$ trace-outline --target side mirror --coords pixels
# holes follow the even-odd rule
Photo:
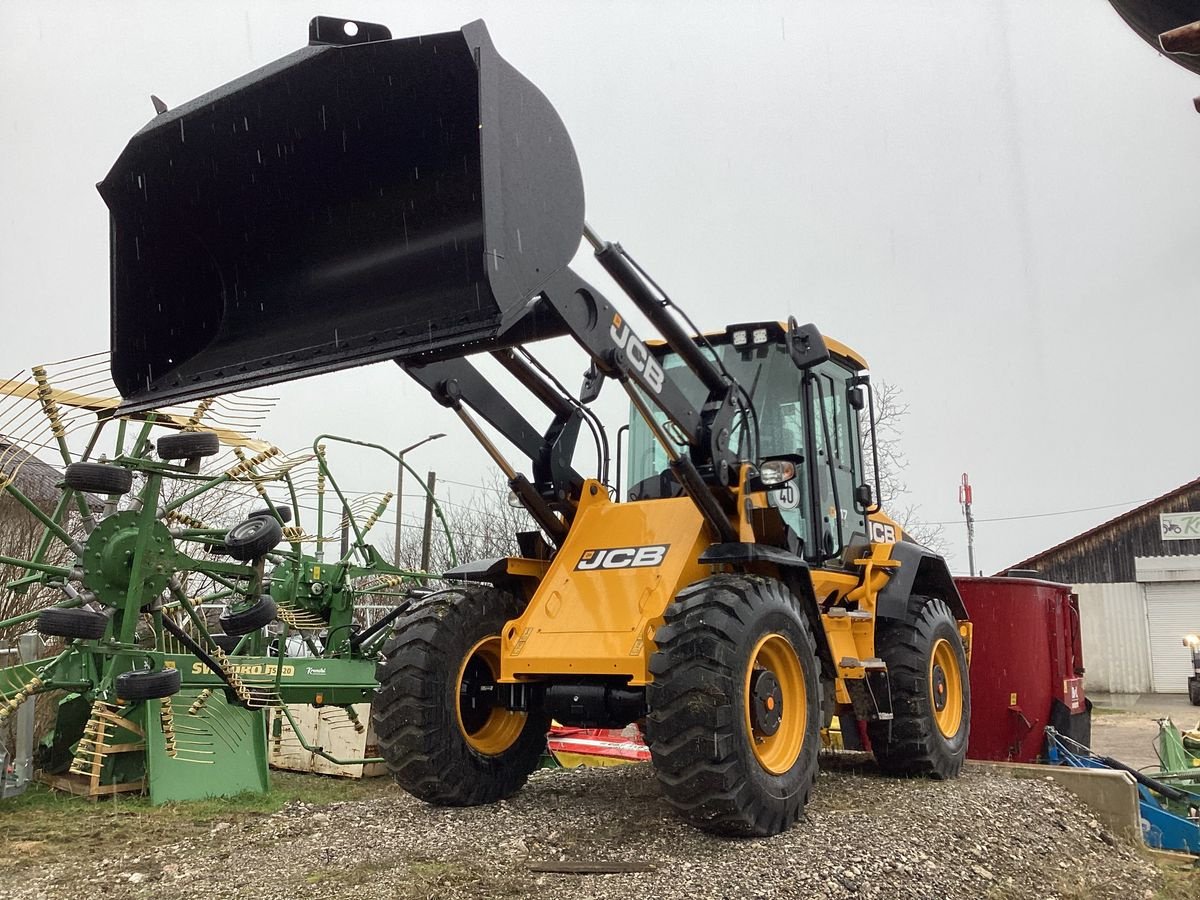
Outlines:
[[[794,317],[789,317],[786,343],[791,358],[798,369],[806,370],[830,359],[830,354],[820,333],[815,324],[810,323],[800,327]]]
[[[862,411],[866,406],[865,390],[861,385],[857,385],[848,389],[848,403],[855,411]]]
[[[865,510],[870,508],[873,503],[873,494],[870,484],[863,483],[856,487],[854,493],[854,498],[856,505],[860,508]]]

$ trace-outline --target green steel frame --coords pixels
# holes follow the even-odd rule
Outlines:
[[[366,539],[371,527],[385,511],[386,497],[363,525],[349,517],[354,539],[345,555],[326,563],[319,539],[325,523],[324,490],[318,488],[316,552],[304,553],[298,492],[288,467],[282,474],[298,523],[265,558],[248,563],[212,559],[187,548],[222,542],[224,528],[168,527],[188,502],[245,475],[256,475],[262,455],[218,475],[201,475],[195,462],[164,462],[149,458],[155,415],[149,414],[129,447],[128,421],[118,420],[115,457],[109,462],[141,476],[141,486],[121,510],[113,496],[97,520],[84,493],[67,487],[49,514],[9,482],[3,489],[42,524],[46,530],[29,560],[0,556],[0,562],[21,567],[27,573],[6,586],[21,592],[39,584],[62,592],[59,609],[87,605],[104,610],[110,621],[101,638],[70,640],[55,657],[0,669],[0,722],[34,695],[63,690],[57,723],[45,755],[51,775],[68,770],[91,784],[92,794],[142,787],[155,803],[267,789],[266,709],[281,705],[303,748],[341,765],[382,761],[376,758],[344,759],[306,741],[287,710],[289,702],[341,707],[360,729],[352,704],[369,702],[375,689],[374,669],[390,625],[364,639],[355,630],[355,599],[364,578],[375,581],[365,590],[406,604],[407,587],[422,587],[432,576],[388,564]],[[225,654],[207,627],[201,607],[219,602],[234,610],[251,607],[268,592],[281,612],[271,642],[259,631],[243,637],[231,655]],[[182,689],[174,697],[126,702],[117,697],[116,678],[131,669],[178,670]],[[373,448],[406,465],[399,456],[384,446],[323,434],[313,444],[320,485],[327,481],[344,511],[350,507],[328,464],[322,440]],[[183,575],[203,575],[217,587],[199,598],[186,595]],[[190,652],[179,652],[178,627],[163,616],[180,616],[190,624]],[[411,472],[428,494],[456,560],[454,542],[440,507],[420,476]],[[56,540],[75,558],[71,565],[54,565],[47,557]],[[288,655],[289,637],[298,632],[311,655]],[[165,481],[184,482],[189,486],[167,503],[163,498]],[[4,629],[36,619],[40,609],[0,621]],[[67,527],[67,514],[74,507],[81,516],[77,535]],[[138,630],[148,616],[154,635],[152,647]],[[65,465],[75,461],[62,438],[56,439]],[[88,445],[90,453],[106,423],[99,421]],[[276,506],[260,491],[278,520]]]

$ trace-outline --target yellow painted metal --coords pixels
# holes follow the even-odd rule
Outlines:
[[[500,639],[496,636],[490,636],[477,642],[465,656],[459,670],[455,685],[456,715],[460,730],[467,743],[479,753],[490,756],[496,756],[507,750],[519,738],[527,717],[525,713],[510,711],[501,706],[494,706],[481,723],[469,726],[464,720],[461,702],[461,690],[465,673],[472,662],[485,666],[493,680],[497,678],[500,668]]]
[[[963,711],[963,674],[953,647],[948,640],[941,638],[935,642],[931,653],[928,676],[929,694],[935,721],[943,737],[950,738],[957,734],[962,725]],[[940,681],[935,681],[935,669],[940,669],[944,676]],[[937,708],[940,701],[942,708]]]
[[[611,501],[603,485],[589,480],[584,486],[567,539],[552,561],[512,558],[507,561],[508,574],[517,578],[530,601],[521,615],[505,624],[500,643],[499,682],[513,682],[548,677],[621,676],[634,686],[650,683],[649,660],[656,648],[653,639],[668,604],[682,587],[729,567],[701,565],[695,561],[712,540],[696,507],[687,497],[618,504]],[[900,563],[892,558],[894,542],[876,542],[849,566],[810,570],[815,595],[824,611],[820,619],[837,670],[832,673],[836,702],[851,703],[845,680],[866,678],[865,660],[874,659],[877,597]],[[763,538],[754,532],[768,503],[766,492],[747,490],[748,467],[744,467],[733,495],[737,514],[730,517],[740,540],[751,544]],[[779,578],[779,570],[770,563],[751,563],[749,572]],[[958,623],[969,658],[971,630],[969,621]],[[880,512],[869,518],[895,527],[898,538],[903,533],[896,522]]]
[[[958,620],[958,630],[963,644],[965,657],[969,668],[971,660],[973,645],[973,623],[967,620]]]
[[[710,541],[697,506],[687,497],[620,504],[612,502],[602,484],[586,481],[571,530],[522,615],[506,624],[503,634],[501,681],[509,682],[542,675],[572,676],[605,675],[626,677],[635,685],[649,683],[648,659],[654,648],[653,639],[666,607],[680,588],[708,575],[713,569],[695,561]]]
[[[806,734],[808,697],[802,669],[793,646],[784,635],[770,633],[762,637],[750,655],[746,671],[743,701],[746,730],[751,739],[755,758],[766,771],[776,775],[785,773],[794,765],[803,746]],[[761,669],[771,672],[778,682],[782,699],[782,710],[779,726],[775,733],[768,735],[754,729],[751,714],[751,683],[754,672]]]

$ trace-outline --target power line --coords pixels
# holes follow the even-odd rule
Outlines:
[[[1150,502],[1152,498],[1144,500],[1134,501],[1052,512],[1001,517],[985,518],[974,518],[975,523],[1014,521],[1061,516],[1110,509],[1128,507],[1135,507]],[[961,519],[927,523],[931,525],[957,525],[962,523]]]
[[[508,495],[511,491],[507,489],[453,480],[453,479],[439,477],[439,482],[457,485],[490,492],[502,495]]]

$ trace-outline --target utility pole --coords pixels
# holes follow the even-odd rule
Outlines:
[[[967,473],[963,473],[962,480],[959,490],[959,501],[964,513],[967,528],[968,540],[969,574],[973,576],[976,574],[974,559],[974,522],[971,508],[972,502],[972,490]]]
[[[396,497],[395,520],[394,562],[398,567],[400,563],[401,549],[403,490],[403,484],[405,468],[404,460],[405,454],[419,447],[428,442],[444,437],[445,433],[435,433],[401,450],[397,454],[398,467]]]
[[[436,475],[435,471],[429,471],[427,478],[427,491],[422,542],[422,555],[421,568],[422,572],[428,572],[430,558],[432,525],[434,505],[434,493],[436,482]]]

